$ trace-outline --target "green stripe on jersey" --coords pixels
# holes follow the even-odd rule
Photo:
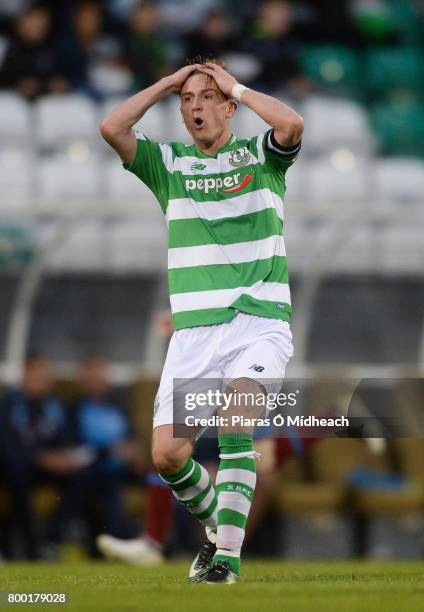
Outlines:
[[[250,286],[259,281],[288,283],[288,275],[286,257],[277,256],[266,259],[238,264],[217,264],[173,269],[169,270],[169,288],[170,294],[195,291],[203,291],[216,289],[235,288],[240,286],[240,279],[243,279],[244,286]]]
[[[258,212],[235,217],[226,218],[209,221],[205,219],[181,219],[169,221],[169,236],[168,247],[173,248],[214,244],[226,245],[263,239],[273,235],[281,235],[283,224],[275,209],[267,209]]]

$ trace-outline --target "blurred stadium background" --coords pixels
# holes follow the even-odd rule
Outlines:
[[[147,458],[153,401],[167,345],[156,316],[168,308],[166,269],[166,227],[154,196],[133,176],[125,172],[97,133],[100,119],[123,98],[180,66],[186,57],[208,52],[221,58],[241,82],[289,101],[306,119],[302,154],[287,176],[286,229],[294,307],[293,323],[295,355],[286,374],[295,377],[379,378],[370,402],[388,402],[387,394],[400,389],[396,379],[415,378],[417,382],[404,397],[405,410],[423,407],[424,329],[424,56],[424,5],[418,0],[377,0],[221,1],[197,0],[142,2],[131,0],[32,2],[25,0],[1,0],[0,9],[0,371],[4,389],[21,385],[24,358],[34,350],[48,358],[55,375],[54,396],[66,406],[79,394],[79,364],[91,356],[100,356],[110,364],[110,380],[132,420]],[[382,441],[326,440],[314,445],[297,441],[274,474],[268,489],[270,521],[264,521],[248,546],[248,552],[298,558],[346,558],[359,554],[380,557],[420,558],[424,551],[424,443],[412,438]],[[7,484],[7,444],[0,455],[0,518],[4,557],[26,556],[19,531],[12,528],[17,515]],[[157,105],[140,121],[144,131],[159,141],[187,140],[175,97]],[[40,532],[60,501],[54,488],[36,482],[32,492],[32,507]],[[124,486],[127,536],[135,535],[143,518],[143,487],[134,482]],[[171,553],[187,553],[197,542],[187,542],[187,516],[177,516],[169,546]],[[234,119],[234,131],[240,135],[260,133],[266,126],[242,106]],[[67,534],[77,551],[82,545],[81,532]]]

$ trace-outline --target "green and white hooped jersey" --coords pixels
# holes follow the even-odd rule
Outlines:
[[[141,179],[155,195],[165,215],[168,226],[168,271],[170,298],[175,329],[223,323],[233,318],[237,311],[255,315],[289,321],[291,312],[286,254],[283,236],[283,199],[285,191],[285,174],[300,149],[300,144],[289,149],[278,144],[272,130],[250,139],[239,139],[232,135],[228,142],[213,157],[202,153],[196,146],[173,142],[166,144],[158,143],[137,132],[137,151],[132,164],[125,167]]]

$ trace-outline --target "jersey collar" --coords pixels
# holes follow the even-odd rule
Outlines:
[[[225,145],[224,145],[219,149],[218,149],[214,155],[210,155],[203,152],[195,145],[193,145],[199,157],[208,158],[217,158],[218,154],[231,150],[231,149],[236,141],[236,137],[232,132],[228,140]]]

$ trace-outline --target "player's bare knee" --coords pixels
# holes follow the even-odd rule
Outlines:
[[[171,475],[179,471],[183,467],[179,458],[175,457],[169,448],[152,448],[152,458],[153,464],[155,468],[158,472]]]
[[[183,468],[192,453],[192,445],[190,441],[184,440],[178,441],[172,438],[171,439],[162,437],[162,439],[154,439],[152,447],[152,459],[154,467],[158,472],[168,474],[170,475],[176,473]]]
[[[234,398],[226,410],[226,415],[231,419],[237,418],[252,419],[259,418],[264,416],[264,397],[266,397],[266,391],[262,384],[255,380],[241,377],[242,378],[233,379],[226,389],[225,392]],[[231,430],[235,432],[243,432],[247,434],[253,433],[253,428],[247,424],[242,426],[236,425]]]
[[[252,393],[256,395],[260,393],[262,394],[266,394],[265,387],[261,383],[256,380],[245,377],[243,377],[232,380],[229,386],[229,390],[235,391],[239,393]]]

